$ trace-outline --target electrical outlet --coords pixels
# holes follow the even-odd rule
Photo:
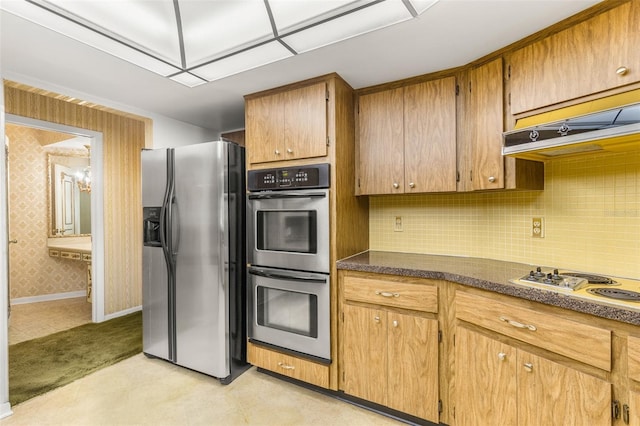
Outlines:
[[[533,217],[532,220],[531,235],[535,238],[544,238],[544,222],[542,217]]]
[[[403,230],[403,220],[402,216],[397,216],[395,217],[394,226],[394,231],[397,232],[402,232]]]

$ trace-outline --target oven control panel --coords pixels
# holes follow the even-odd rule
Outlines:
[[[323,163],[323,164],[289,167],[248,171],[248,178],[247,187],[249,191],[285,190],[288,189],[304,189],[329,188],[329,164]]]

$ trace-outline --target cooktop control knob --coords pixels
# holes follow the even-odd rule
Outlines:
[[[545,275],[543,272],[542,274],[541,267],[537,267],[536,269],[535,276],[538,277],[544,277]]]
[[[557,280],[561,280],[562,278],[559,274],[559,273],[558,269],[554,269],[552,277],[552,279]]]

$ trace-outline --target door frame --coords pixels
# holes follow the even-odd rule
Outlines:
[[[8,373],[8,306],[9,302],[8,285],[8,246],[7,185],[6,150],[4,149],[5,137],[5,118],[4,95],[4,83],[0,87],[0,134],[4,148],[0,150],[0,266],[0,419],[8,416],[12,414],[11,406],[9,402]]]
[[[91,231],[92,253],[91,271],[92,275],[92,321],[97,323],[105,320],[104,307],[104,210],[103,163],[103,133],[94,131],[11,114],[5,114],[5,122],[38,129],[72,134],[89,138],[91,146],[90,164],[92,177],[91,215]],[[6,172],[1,178],[6,186]],[[5,225],[5,233],[9,225]],[[6,203],[6,199],[1,202]]]

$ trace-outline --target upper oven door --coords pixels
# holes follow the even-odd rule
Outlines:
[[[250,228],[248,238],[248,262],[252,265],[297,270],[330,273],[329,226],[329,189],[316,189],[314,190],[272,191],[249,194],[248,199],[248,223]]]

